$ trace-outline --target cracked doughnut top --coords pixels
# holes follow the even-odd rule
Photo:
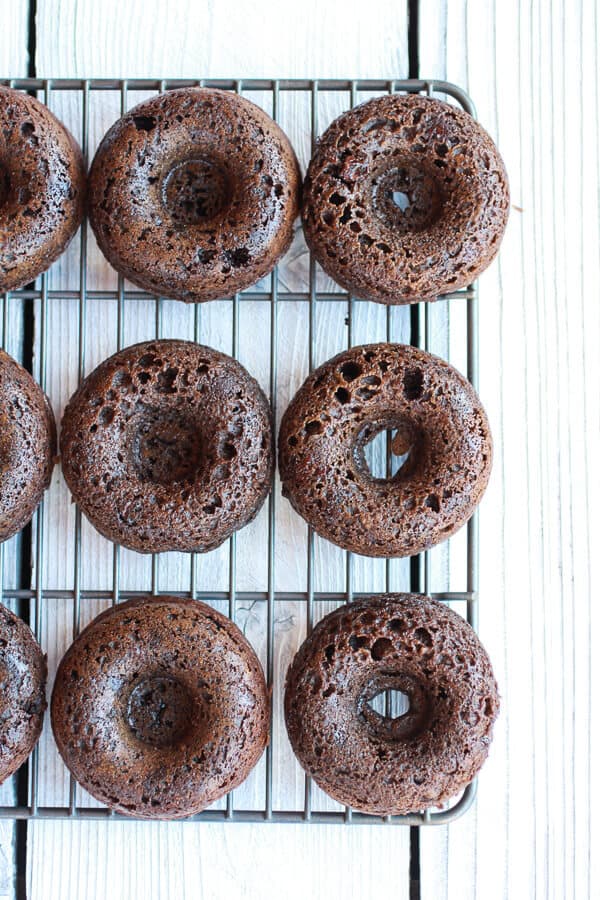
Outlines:
[[[53,413],[45,394],[27,371],[8,354],[0,349],[0,541],[5,541],[23,528],[30,520],[51,480],[56,450],[56,427]]]
[[[283,415],[279,436],[279,466],[283,494],[318,534],[345,549],[372,557],[402,557],[417,554],[450,537],[471,517],[486,488],[492,465],[492,442],[486,414],[471,384],[450,364],[416,347],[384,343],[354,347],[326,362],[307,378]],[[364,454],[367,444],[383,431],[392,432],[392,453],[406,458],[400,469],[389,478],[373,477]]]
[[[107,359],[85,379],[65,409],[61,433],[62,471],[75,500],[96,529],[108,539],[134,550],[145,553],[172,550],[205,552],[219,546],[234,532],[254,519],[270,489],[274,457],[270,407],[258,383],[236,360],[210,348],[186,341],[160,340],[130,346]]]
[[[17,770],[29,756],[37,742],[41,733],[46,705],[45,693],[47,669],[45,656],[26,623],[1,604],[0,606],[0,784]]]
[[[77,781],[98,800],[127,815],[148,818],[182,818],[197,813],[242,782],[257,763],[268,741],[269,702],[263,672],[256,654],[237,626],[223,615],[200,601],[164,596],[126,602],[101,613],[72,644],[59,665],[51,701],[52,728],[59,751]]]
[[[22,92],[0,86],[0,293],[15,290],[32,281],[45,271],[64,251],[79,227],[84,211],[86,175],[81,151],[70,133],[42,103]]]
[[[297,160],[285,134],[263,110],[241,96],[221,90],[187,88],[167,92],[141,103],[113,125],[100,144],[90,171],[90,220],[101,249],[113,266],[136,285],[154,294],[190,302],[200,302],[228,296],[245,289],[269,273],[290,245],[299,206],[300,176]]]
[[[468,286],[491,263],[499,249],[509,213],[509,192],[505,166],[490,136],[467,112],[438,100],[420,95],[391,95],[369,100],[337,118],[319,140],[304,183],[302,217],[306,241],[326,273],[355,297],[390,304],[402,304],[425,300]]]
[[[406,814],[440,805],[462,791],[476,775],[486,759],[500,700],[489,657],[469,623],[440,602],[420,595],[390,594],[359,600],[336,610],[320,621],[299,650],[286,676],[285,717],[290,742],[301,764],[323,790],[339,802],[375,816]],[[395,717],[380,714],[370,702],[387,690],[402,692],[408,700],[408,712]]]

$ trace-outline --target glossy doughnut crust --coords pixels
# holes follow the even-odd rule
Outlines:
[[[86,174],[81,151],[71,134],[45,106],[32,97],[19,91],[0,87],[0,293],[17,289],[32,281],[47,269],[64,251],[79,227],[84,213]]]
[[[283,417],[279,437],[279,464],[283,495],[288,498],[297,512],[323,537],[344,548],[366,556],[399,557],[416,554],[451,536],[468,520],[483,495],[491,471],[492,445],[486,414],[472,386],[456,369],[437,357],[415,347],[388,343],[355,347],[331,359],[309,376],[293,399]],[[397,456],[409,454],[401,468],[390,479],[374,478],[366,462],[365,448],[382,430],[393,432],[392,449]]]
[[[466,621],[438,601],[420,595],[390,594],[355,602],[338,609],[321,620],[299,650],[286,676],[285,715],[289,739],[301,764],[323,790],[339,802],[375,816],[405,814],[440,805],[462,791],[475,776],[486,759],[499,706],[497,687],[487,653]],[[369,703],[385,690],[401,691],[409,700],[408,713],[392,718],[376,712]]]
[[[62,471],[75,500],[96,529],[108,539],[141,553],[172,550],[205,552],[216,547],[255,517],[270,489],[274,457],[270,407],[258,383],[236,360],[210,348],[186,341],[162,340],[133,345],[108,358],[86,378],[65,409],[61,433]]]
[[[302,217],[307,243],[326,272],[354,296],[388,304],[400,304],[432,299],[467,286],[492,262],[499,248],[509,213],[509,193],[506,169],[495,145],[484,129],[467,112],[440,101],[419,95],[391,95],[370,100],[343,114],[329,127],[319,141],[308,170],[304,186]]]
[[[5,541],[23,528],[30,520],[50,482],[56,453],[56,427],[53,413],[46,396],[28,372],[6,353],[0,349],[0,541]]]
[[[78,782],[95,798],[125,814],[145,818],[180,818],[194,815],[241,783],[256,764],[267,744],[269,704],[264,676],[255,652],[235,624],[210,607],[198,601],[164,596],[125,602],[100,614],[72,644],[58,667],[51,703],[51,718],[56,743],[64,761]]]
[[[0,680],[2,688],[0,692],[0,783],[14,773],[30,755],[40,736],[46,704],[45,692],[47,671],[46,658],[28,626],[4,606],[0,605]]]
[[[252,102],[226,91],[190,88],[166,92],[138,105],[111,128],[100,145],[90,171],[90,220],[102,251],[114,267],[134,283],[151,293],[191,302],[207,301],[243,290],[268,274],[290,245],[299,208],[300,178],[297,160],[286,136],[272,119]]]

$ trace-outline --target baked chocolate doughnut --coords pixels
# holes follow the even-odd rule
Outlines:
[[[323,134],[310,163],[304,186],[302,216],[306,241],[325,271],[354,296],[388,304],[400,304],[432,299],[470,284],[492,262],[499,248],[509,213],[509,190],[504,164],[489,134],[465,111],[426,96],[394,94],[370,100],[341,115]]]
[[[291,145],[277,124],[261,109],[241,96],[222,90],[187,88],[167,92],[139,104],[111,127],[99,147],[90,171],[90,220],[100,246],[111,265],[137,285],[154,294],[192,302],[207,301],[242,291],[269,273],[290,245],[299,206],[300,180],[299,167]]]
[[[440,805],[459,793],[476,775],[486,759],[499,706],[497,687],[487,654],[469,623],[438,601],[420,595],[390,594],[358,601],[335,610],[319,622],[299,650],[287,674],[285,694],[285,717],[290,742],[301,764],[323,790],[339,802],[375,816],[405,814]],[[409,712],[393,718],[378,714],[369,702],[387,689],[402,692],[409,699]]]
[[[18,769],[30,755],[40,736],[46,704],[45,692],[47,671],[46,659],[28,626],[8,609],[0,604],[0,784]]]
[[[127,347],[100,364],[82,383],[65,410],[61,433],[62,471],[75,500],[96,529],[108,539],[141,553],[172,550],[205,552],[216,547],[255,517],[270,489],[274,455],[269,404],[258,384],[236,360],[208,347],[181,340],[158,340]]]
[[[0,541],[5,541],[23,528],[30,520],[51,480],[56,450],[56,430],[53,412],[44,393],[28,372],[8,354],[0,349]]]
[[[492,445],[486,414],[472,386],[456,369],[437,357],[412,346],[382,343],[355,347],[331,359],[311,374],[300,388],[283,416],[279,437],[279,464],[283,494],[319,535],[344,548],[366,556],[399,557],[416,554],[451,536],[468,520],[484,493],[491,469]],[[389,479],[373,477],[365,460],[365,446],[384,430],[396,432],[391,447],[397,456],[409,454],[401,468]]]
[[[25,93],[0,86],[0,293],[14,290],[32,281],[49,267],[64,251],[79,227],[84,211],[86,176],[82,154],[72,135],[44,105]]]
[[[267,743],[269,702],[263,672],[255,652],[235,624],[215,610],[199,601],[163,596],[130,601],[104,611],[76,638],[59,665],[51,701],[52,729],[62,758],[78,782],[93,796],[117,811],[138,817],[171,819],[192,816],[240,784],[258,761]]]

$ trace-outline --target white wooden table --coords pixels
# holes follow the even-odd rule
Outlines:
[[[183,823],[33,822],[27,826],[25,895],[33,900],[193,898],[349,897],[362,900],[386,894],[402,898],[583,898],[600,896],[599,813],[600,706],[591,685],[600,686],[595,648],[600,640],[600,617],[594,604],[600,584],[592,518],[598,509],[600,305],[598,13],[594,1],[419,0],[419,76],[446,78],[465,87],[476,103],[479,118],[500,145],[511,179],[513,211],[500,257],[480,281],[481,396],[491,419],[496,449],[493,479],[481,507],[481,636],[492,657],[504,703],[491,754],[482,775],[476,807],[450,827],[421,829],[418,859],[419,882],[410,893],[410,833],[404,828],[324,826],[257,826]],[[203,0],[38,0],[34,34],[27,0],[3,0],[0,39],[1,76],[232,77],[407,77],[409,54],[407,9],[392,0],[315,2]],[[50,337],[47,389],[59,414],[76,384],[78,360],[69,348],[77,323],[68,302],[58,301],[51,311],[52,334],[62,334],[62,345]],[[64,485],[56,472],[45,512],[45,583],[72,579],[73,563],[61,538],[74,524]],[[284,323],[290,365],[285,390],[291,394],[306,369],[305,323],[301,311]],[[14,897],[14,825],[1,824],[0,896]],[[103,327],[105,311],[91,309],[96,339],[87,342],[86,372],[117,347]],[[83,583],[111,563],[105,548],[84,525]],[[47,629],[50,667],[64,648],[68,608],[59,604]],[[63,789],[63,777],[47,727],[42,744],[46,783]],[[335,313],[325,311],[318,346],[319,362],[337,349]],[[169,304],[163,326],[165,336],[188,334],[190,317]],[[283,505],[279,510],[292,560],[305,534]],[[219,309],[206,313],[206,335],[225,346],[230,336],[219,331]],[[66,287],[76,258],[66,258],[53,270],[51,284]],[[266,359],[252,357],[251,330],[240,348],[259,377],[265,378]],[[113,275],[96,255],[88,284],[101,287]],[[338,562],[324,548],[316,575],[325,581]],[[357,578],[379,590],[377,569],[361,564]],[[378,312],[363,312],[364,335],[378,335]],[[144,324],[127,321],[127,342],[144,335]],[[440,322],[436,350],[444,352],[448,322]],[[69,119],[68,100],[58,113]],[[260,622],[253,639],[260,645]]]

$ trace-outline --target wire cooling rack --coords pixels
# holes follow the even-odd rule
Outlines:
[[[57,533],[52,503],[65,506],[66,488],[56,471],[51,491],[21,539],[0,547],[2,570],[0,598],[26,618],[49,657],[50,671],[83,625],[104,606],[150,592],[187,595],[218,605],[239,623],[240,611],[255,617],[255,638],[274,696],[270,742],[263,760],[251,776],[252,788],[245,796],[241,787],[192,821],[432,824],[448,823],[466,811],[476,795],[475,783],[444,809],[383,818],[357,813],[330,800],[299,770],[287,742],[279,705],[286,665],[311,625],[334,606],[375,591],[358,583],[359,560],[322,542],[286,509],[276,481],[244,560],[266,549],[265,577],[250,589],[240,588],[239,543],[250,528],[232,537],[224,551],[225,577],[210,584],[201,582],[207,561],[192,553],[180,561],[176,583],[156,554],[141,575],[126,552],[109,544],[90,530],[77,509],[67,514]],[[257,101],[289,132],[289,114],[306,136],[305,164],[317,137],[328,124],[320,113],[323,97],[337,101],[336,114],[370,96],[405,91],[440,96],[475,114],[471,100],[458,86],[435,80],[379,80],[47,79],[0,79],[0,83],[35,94],[71,127],[88,161],[104,128],[147,94],[193,85],[236,91]],[[131,318],[151,321],[155,337],[164,336],[165,323],[175,330],[183,306],[148,295],[114,276],[114,286],[97,285],[91,276],[101,258],[85,225],[70,251],[70,281],[54,277],[59,263],[34,285],[1,297],[2,344],[16,355],[11,328],[23,329],[23,359],[59,408],[49,384],[57,345],[68,363],[72,358],[79,381],[100,359],[90,362],[90,320],[92,305],[114,330],[116,342],[110,352],[135,341],[126,339]],[[358,301],[327,280],[306,249],[299,229],[293,278],[282,281],[277,272],[252,289],[209,305],[187,308],[186,334],[170,334],[208,343],[221,325],[203,326],[210,305],[227,325],[229,352],[238,357],[246,303],[268,328],[263,384],[276,414],[282,412],[281,351],[282,318],[287,307],[303,317],[307,336],[306,360],[287,385],[289,397],[310,369],[334,353],[318,354],[321,311],[335,307],[344,315],[327,321],[338,322],[338,350],[374,338],[362,332],[363,311],[372,304]],[[0,791],[0,816],[16,819],[121,818],[89,797],[67,774],[53,746],[47,714],[42,740],[27,764]],[[405,339],[428,350],[459,345],[458,355],[469,379],[477,388],[478,366],[477,288],[473,285],[437,301],[412,307],[378,307],[379,340]],[[477,629],[478,533],[474,515],[453,553],[444,544],[433,568],[445,572],[443,589],[437,591],[432,575],[432,551],[408,561],[381,561],[379,590],[417,590],[454,605]],[[288,526],[302,532],[301,556],[307,561],[301,583],[280,585],[276,571],[282,534]],[[112,108],[99,134],[92,134],[91,117],[95,99],[111,97]],[[343,570],[343,583],[320,590],[317,560]],[[391,472],[390,436],[385,444],[372,450],[383,458],[383,471]],[[66,547],[67,563],[50,574],[49,558]],[[96,559],[109,566],[102,584],[94,582]],[[298,626],[286,656],[281,648],[289,636],[285,622]],[[385,714],[399,715],[398,701],[386,696]],[[294,791],[277,790],[287,780],[286,759]],[[286,98],[295,99],[287,118],[282,111]],[[73,378],[62,404],[78,382]],[[454,577],[461,590],[449,590]],[[181,571],[187,571],[187,584],[183,586]],[[54,659],[48,645],[54,640]],[[290,615],[277,616],[283,607]]]

